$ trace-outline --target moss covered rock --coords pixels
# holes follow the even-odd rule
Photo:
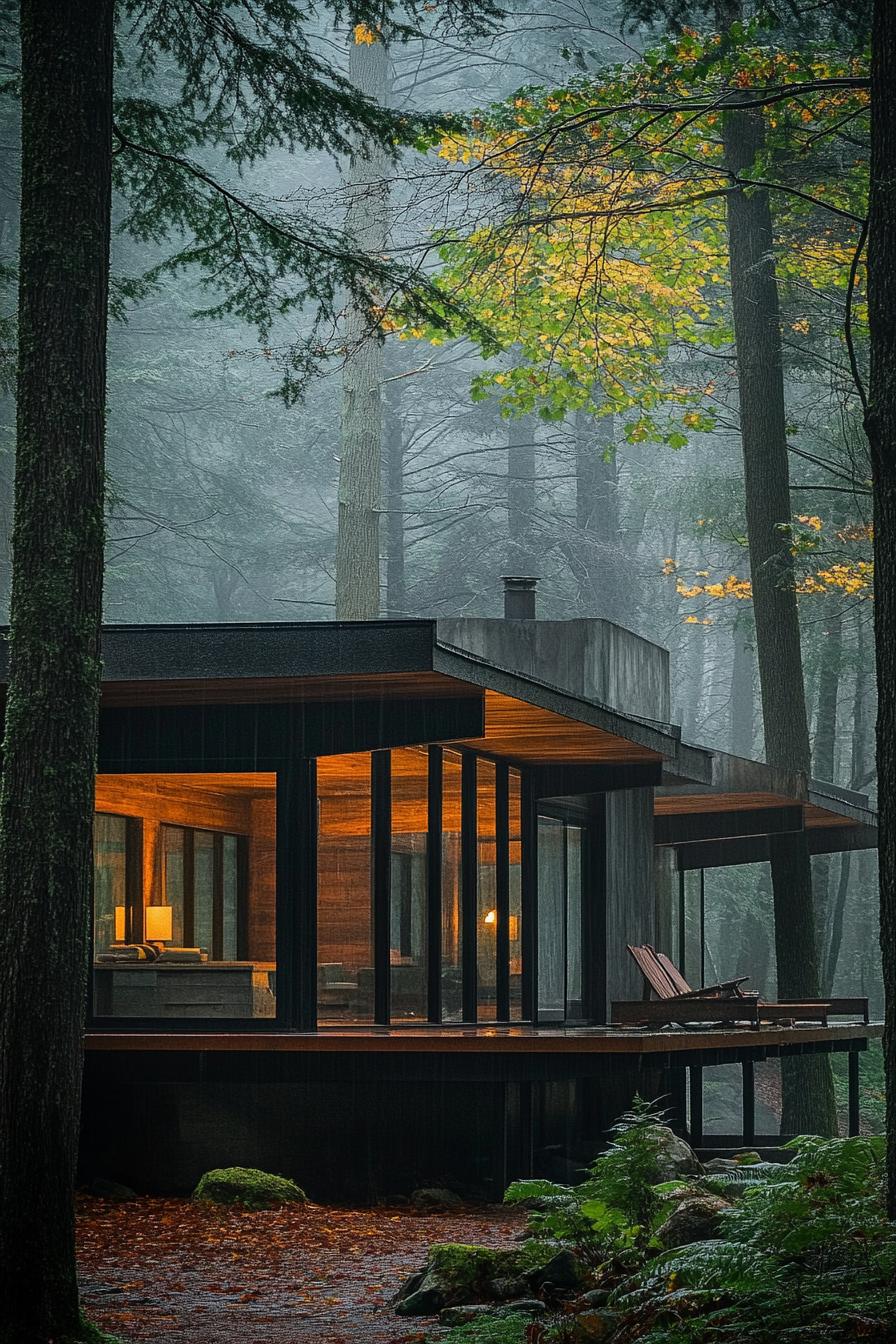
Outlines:
[[[286,1204],[307,1202],[307,1195],[291,1179],[250,1168],[232,1167],[212,1170],[202,1176],[193,1194],[193,1198],[200,1202],[221,1205],[236,1205],[255,1210],[272,1209]]]
[[[448,1306],[505,1301],[526,1296],[535,1287],[554,1280],[559,1258],[557,1247],[531,1242],[512,1248],[497,1249],[448,1242],[431,1246],[423,1269],[406,1282],[396,1298],[395,1309],[398,1315],[435,1315]],[[561,1252],[572,1262],[574,1258],[569,1252]],[[562,1268],[569,1272],[569,1266],[564,1259]]]

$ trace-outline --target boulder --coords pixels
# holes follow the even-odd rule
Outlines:
[[[619,1323],[619,1318],[616,1314],[603,1310],[592,1309],[571,1317],[564,1327],[563,1344],[601,1344],[612,1337]]]
[[[604,1307],[611,1297],[611,1290],[604,1288],[595,1288],[584,1293],[577,1300],[577,1305],[584,1309],[592,1309]]]
[[[523,1298],[496,1306],[489,1304],[469,1304],[444,1308],[439,1314],[439,1323],[443,1326],[455,1326],[467,1324],[477,1319],[502,1317],[508,1315],[522,1315],[534,1317],[542,1315],[547,1311],[544,1303],[534,1298]]]
[[[129,1202],[137,1199],[138,1197],[135,1191],[126,1185],[114,1181],[96,1177],[86,1188],[86,1193],[90,1196],[116,1202]]]
[[[537,1289],[548,1285],[557,1290],[572,1290],[581,1286],[585,1277],[585,1272],[581,1263],[570,1249],[561,1249],[542,1265],[536,1267],[528,1276],[530,1284]]]
[[[733,1158],[714,1158],[704,1163],[703,1166],[705,1174],[718,1174],[728,1172],[733,1170],[737,1170],[740,1164]]]
[[[272,1209],[286,1204],[307,1202],[307,1195],[291,1179],[250,1168],[232,1167],[213,1170],[202,1176],[193,1194],[194,1200],[204,1203],[239,1206],[252,1210]]]
[[[435,1315],[447,1307],[502,1302],[527,1297],[541,1285],[549,1283],[556,1286],[572,1279],[576,1270],[575,1284],[581,1282],[581,1271],[572,1253],[532,1242],[513,1247],[497,1249],[449,1243],[431,1245],[424,1269],[409,1279],[394,1299],[394,1309],[398,1315]]]
[[[412,1207],[422,1212],[436,1212],[452,1210],[461,1206],[463,1202],[459,1195],[448,1189],[436,1187],[416,1189],[410,1196],[410,1203]]]
[[[678,1136],[667,1126],[656,1124],[648,1127],[648,1131],[654,1143],[656,1152],[657,1183],[674,1180],[690,1175],[696,1175],[702,1173],[702,1167],[693,1150],[687,1142]]]
[[[701,1241],[715,1239],[719,1234],[720,1219],[723,1212],[731,1206],[727,1201],[716,1195],[708,1193],[696,1193],[682,1198],[657,1230],[656,1236],[665,1249],[670,1249]]]

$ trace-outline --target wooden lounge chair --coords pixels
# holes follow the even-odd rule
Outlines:
[[[729,981],[697,990],[691,988],[672,961],[665,954],[656,952],[650,945],[627,947],[642,973],[647,988],[657,995],[656,1002],[647,998],[639,1002],[613,1002],[611,1021],[625,1025],[662,1025],[693,1022],[746,1023],[757,1026],[762,1022],[816,1021],[825,1026],[829,1015],[859,1013],[868,1021],[868,999],[844,998],[821,1000],[788,1000],[772,1003],[761,1000],[756,991],[745,991],[740,987],[748,977],[740,976]]]

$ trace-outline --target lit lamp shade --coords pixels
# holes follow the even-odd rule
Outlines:
[[[116,942],[123,942],[125,938],[125,905],[116,905],[114,908],[114,938]]]
[[[159,942],[171,940],[173,936],[173,911],[171,905],[150,905],[145,907],[144,913],[145,923],[145,937],[148,942]]]

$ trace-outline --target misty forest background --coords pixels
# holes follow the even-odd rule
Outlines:
[[[250,324],[227,310],[226,297],[190,259],[146,285],[134,282],[177,252],[177,240],[154,240],[150,228],[113,234],[114,319],[109,333],[107,622],[316,621],[336,618],[337,489],[345,435],[355,432],[344,400],[364,346],[361,376],[374,379],[367,411],[380,428],[380,616],[396,618],[500,615],[502,574],[537,574],[540,618],[606,617],[670,650],[673,717],[687,740],[760,759],[763,739],[751,601],[730,581],[749,579],[732,342],[668,340],[659,354],[657,381],[703,387],[710,414],[697,416],[687,434],[638,434],[636,412],[594,415],[591,406],[511,415],[494,375],[519,369],[527,353],[511,348],[484,360],[473,342],[402,327],[374,349],[346,323],[311,333],[310,306],[282,313],[261,342]],[[523,86],[557,87],[637,59],[660,40],[659,29],[626,27],[615,0],[528,0],[514,5],[490,37],[443,31],[390,44],[376,93],[396,109],[463,112],[510,98]],[[300,209],[325,224],[349,223],[361,243],[438,268],[435,250],[420,251],[438,228],[468,231],[484,219],[507,186],[433,151],[357,159],[283,148],[241,173],[223,150],[198,154],[218,182],[273,209]],[[842,335],[842,301],[793,271],[782,293],[792,497],[811,571],[837,563],[838,536],[861,537],[870,517],[867,452]],[[821,583],[798,600],[814,776],[875,795],[873,732],[875,709],[872,615],[866,587]],[[869,994],[873,1018],[882,1016],[876,854],[871,851],[812,859],[823,993]],[[707,978],[714,981],[744,972],[770,998],[775,992],[772,895],[766,864],[706,872]],[[7,105],[0,182],[0,260],[10,281],[0,316],[11,330],[18,212],[18,129]],[[7,605],[15,417],[11,336],[0,391],[0,596]],[[339,69],[370,56],[363,35],[320,25],[311,44]],[[696,965],[698,879],[688,874],[689,973]],[[310,334],[318,354],[312,370],[295,372],[290,354]],[[866,1097],[866,1122],[882,1127],[880,1088]],[[722,1090],[706,1107],[710,1128],[728,1105]],[[113,225],[124,226],[134,198],[113,204]],[[299,375],[301,397],[281,394]],[[872,1085],[879,1051],[863,1067]]]

